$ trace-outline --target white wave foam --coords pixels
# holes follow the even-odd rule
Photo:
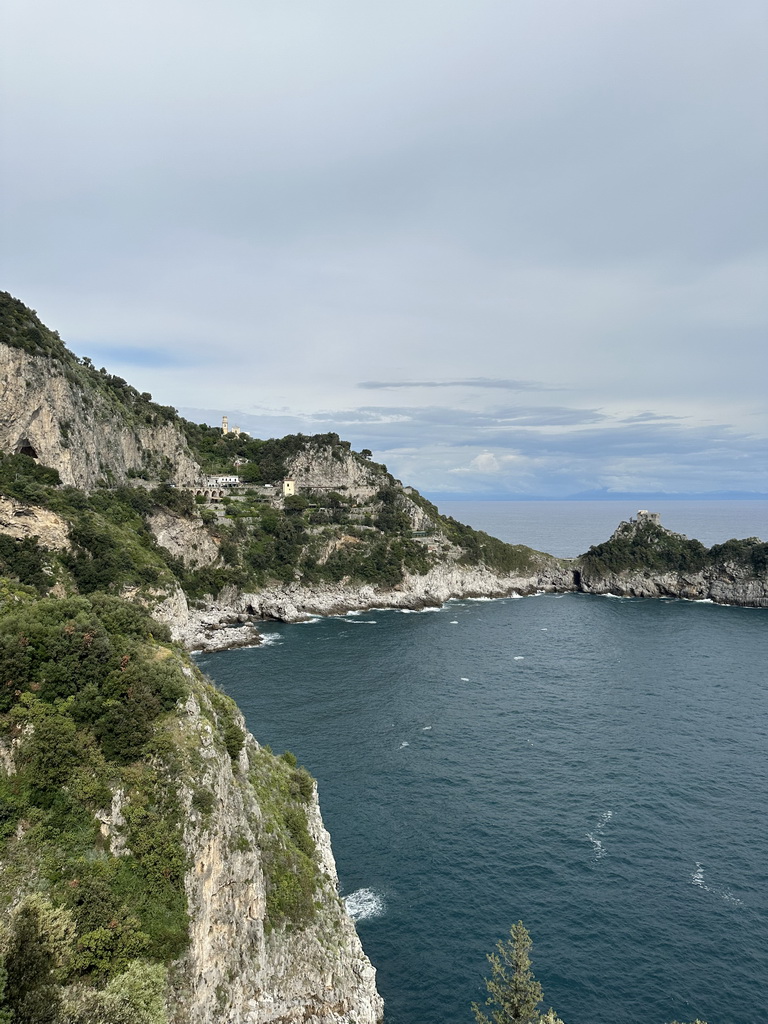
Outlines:
[[[458,620],[452,620],[448,623],[451,624],[458,624]]]
[[[524,660],[524,656],[515,656],[513,660],[517,661]]]
[[[265,646],[278,645],[282,643],[283,639],[281,633],[267,633],[261,635],[261,644],[258,646]]]
[[[603,842],[592,833],[586,833],[586,837],[593,845],[595,859],[602,859],[607,855],[602,843]]]
[[[296,624],[312,624],[321,621],[320,617],[311,617],[307,619],[298,620]]]
[[[709,892],[709,888],[704,881],[704,870],[703,865],[696,861],[695,866],[695,870],[691,876],[691,883]]]
[[[594,859],[597,860],[604,858],[607,854],[602,842],[604,831],[613,816],[613,811],[606,811],[600,817],[596,825],[592,831],[585,834],[585,837],[592,843],[593,847]]]
[[[470,678],[466,677],[460,677],[460,681],[464,682],[468,682]]]
[[[431,725],[427,725],[422,728],[422,731],[428,731],[432,730],[433,727]]]
[[[362,888],[342,898],[347,912],[354,921],[362,921],[380,917],[385,913],[386,907],[383,897],[372,889],[368,888]]]
[[[359,619],[353,620],[348,624],[376,624],[378,620],[366,620]]]
[[[399,749],[402,749],[408,747],[410,745],[408,741],[402,741]]]
[[[707,892],[709,892],[723,900],[736,906],[744,905],[742,900],[734,895],[729,889],[718,885],[710,886],[705,883],[704,876],[704,868],[703,864],[699,862],[695,862],[695,870],[691,875],[690,882],[694,885]]]
[[[428,606],[420,609],[402,608],[394,609],[402,614],[422,614],[432,612],[440,612],[444,610],[444,606]]]

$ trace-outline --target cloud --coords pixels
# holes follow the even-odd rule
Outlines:
[[[467,378],[458,380],[388,381],[364,381],[357,384],[357,388],[375,390],[386,390],[416,388],[479,388],[509,390],[513,391],[544,390],[553,390],[553,388],[538,382],[504,379],[482,378]]]
[[[88,0],[7,0],[0,58],[6,103],[0,159],[1,265],[7,285],[77,348],[167,404],[203,411],[240,409],[258,435],[335,430],[378,452],[410,481],[436,488],[467,480],[475,458],[492,454],[500,470],[477,485],[555,494],[635,478],[710,490],[738,479],[743,490],[765,478],[767,257],[764,238],[764,5],[757,0],[698,5],[649,0],[518,1],[398,0],[372,7],[339,0],[253,3],[249,0],[140,0],[124,5]]]
[[[406,409],[362,408],[296,416],[264,410],[260,416],[229,412],[230,419],[257,436],[277,436],[290,432],[312,433],[339,432],[358,449],[366,447],[399,478],[427,492],[503,496],[537,495],[555,497],[591,490],[657,491],[702,493],[717,490],[768,492],[768,439],[737,430],[726,424],[696,425],[672,417],[613,416],[591,410],[528,408],[518,422],[501,423],[497,410],[486,414],[440,406],[414,407]],[[219,424],[221,413],[193,410],[192,418]]]

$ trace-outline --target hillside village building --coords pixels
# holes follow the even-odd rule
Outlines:
[[[241,434],[248,437],[248,432],[242,431],[240,427],[236,425],[230,429],[228,423],[228,418],[226,415],[222,417],[222,434],[225,435],[231,434],[238,438]]]

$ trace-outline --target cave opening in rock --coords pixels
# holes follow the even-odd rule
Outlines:
[[[33,459],[38,459],[38,454],[35,448],[27,438],[21,438],[15,447],[14,452],[17,454],[21,454],[29,457]]]

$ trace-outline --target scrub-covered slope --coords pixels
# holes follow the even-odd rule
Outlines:
[[[11,1011],[13,1024],[150,1024],[298,1022],[374,1024],[382,1015],[372,970],[337,894],[335,869],[328,839],[319,816],[314,782],[290,754],[278,758],[248,735],[236,706],[202,677],[157,623],[137,606],[108,596],[42,599],[4,581],[0,583],[0,967],[0,1020]]]

